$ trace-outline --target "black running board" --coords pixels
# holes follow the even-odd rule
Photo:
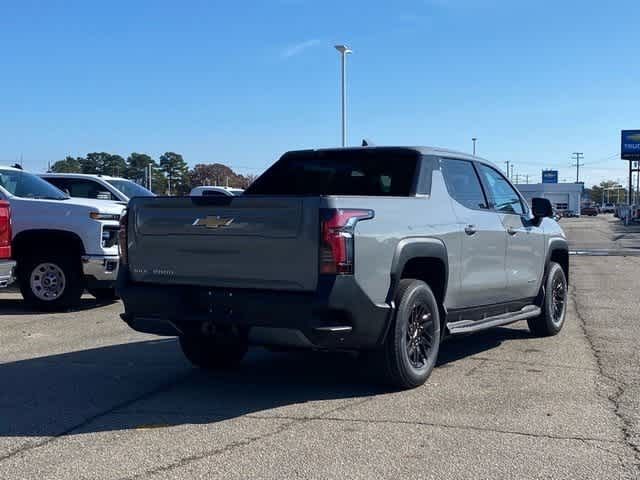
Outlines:
[[[446,323],[447,328],[451,334],[455,334],[472,333],[490,328],[509,324],[515,322],[539,316],[542,313],[540,307],[533,305],[528,305],[518,311],[485,318],[481,320],[463,320]]]

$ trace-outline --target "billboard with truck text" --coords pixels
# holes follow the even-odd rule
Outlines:
[[[627,160],[640,160],[640,130],[623,130],[621,133],[621,158]]]

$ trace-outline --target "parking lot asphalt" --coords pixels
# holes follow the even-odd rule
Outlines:
[[[0,292],[0,479],[97,478],[394,478],[509,479],[519,478],[640,479],[640,300],[640,256],[572,256],[568,320],[560,336],[536,339],[520,324],[448,341],[442,346],[440,361],[426,385],[410,391],[390,392],[374,383],[375,376],[363,362],[348,354],[252,352],[237,372],[211,375],[192,368],[182,357],[175,340],[134,333],[119,318],[121,303],[98,304],[87,296],[79,310],[46,315],[28,310],[15,292]],[[624,231],[610,215],[562,220],[572,246],[591,245],[611,249],[640,247],[640,232]]]

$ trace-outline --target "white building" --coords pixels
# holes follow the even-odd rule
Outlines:
[[[583,185],[574,183],[539,183],[537,184],[520,184],[516,185],[517,188],[527,200],[530,204],[532,198],[537,197],[548,198],[557,212],[570,211],[580,215],[581,199]]]

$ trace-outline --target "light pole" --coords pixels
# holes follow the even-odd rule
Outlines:
[[[346,135],[347,137],[346,128],[346,56],[352,53],[352,51],[348,46],[344,45],[336,45],[335,48],[337,50],[341,53],[341,112],[342,120],[341,118],[342,130],[342,147],[346,147]]]
[[[473,146],[473,156],[477,155],[476,154],[476,144],[477,138],[475,137],[472,138]]]

